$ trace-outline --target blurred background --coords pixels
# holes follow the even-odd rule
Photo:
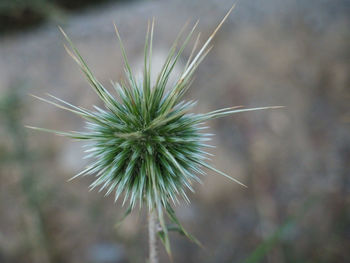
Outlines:
[[[199,100],[195,112],[205,112],[228,106],[243,105],[249,107],[284,105],[284,109],[239,114],[210,122],[211,132],[216,133],[213,165],[247,184],[247,190],[218,175],[209,175],[203,178],[203,185],[195,185],[196,194],[190,194],[191,204],[176,207],[176,211],[184,226],[204,244],[204,250],[175,233],[170,235],[175,262],[240,262],[244,263],[263,262],[273,263],[288,262],[347,262],[350,255],[350,64],[350,2],[346,0],[241,0],[216,37],[212,51],[200,67],[193,85],[185,98]],[[0,0],[0,263],[32,262],[37,263],[80,262],[99,263],[145,262],[147,251],[147,230],[145,212],[134,211],[118,229],[115,225],[125,210],[120,203],[114,204],[113,197],[105,198],[103,193],[87,190],[93,178],[85,177],[68,183],[67,180],[85,166],[80,142],[57,136],[25,129],[25,124],[60,130],[84,129],[84,122],[71,114],[31,98],[29,94],[43,96],[50,93],[74,104],[89,108],[101,104],[75,63],[66,53],[62,44],[64,40],[57,27],[61,25],[77,46],[98,78],[108,87],[110,79],[119,80],[123,75],[122,58],[113,29],[113,20],[118,25],[133,67],[140,68],[147,20],[156,16],[154,61],[159,68],[177,33],[187,21],[194,22],[200,18],[199,30],[202,34],[202,44],[231,6],[233,1],[221,0],[106,1],[30,0]],[[178,65],[180,71],[191,51],[189,46]],[[164,250],[160,245],[161,262],[170,262]]]

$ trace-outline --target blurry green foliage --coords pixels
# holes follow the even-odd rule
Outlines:
[[[51,0],[0,0],[0,31],[8,31],[20,28],[28,27],[28,26],[37,24],[41,22],[46,18],[50,16],[49,14],[56,9]]]
[[[44,188],[42,183],[43,179],[40,173],[36,170],[32,164],[37,153],[33,152],[29,149],[26,130],[22,122],[22,118],[27,109],[25,104],[24,97],[27,96],[28,86],[24,83],[17,83],[10,86],[7,92],[0,95],[0,121],[2,124],[3,132],[7,133],[8,137],[12,143],[12,148],[6,149],[0,143],[0,149],[4,148],[0,156],[1,164],[19,168],[19,177],[18,186],[19,192],[25,199],[24,205],[22,213],[28,213],[33,219],[32,223],[23,226],[23,236],[25,239],[23,250],[27,249],[31,251],[27,256],[31,257],[33,253],[39,252],[44,254],[49,262],[60,262],[59,257],[56,253],[48,230],[47,221],[47,216],[44,209],[45,205],[48,204],[52,197],[52,193],[55,189]],[[5,262],[19,262],[15,258],[11,261],[10,256],[4,253]],[[0,169],[0,178],[3,172]],[[20,255],[21,253],[15,253]]]
[[[294,228],[298,228],[298,225],[305,215],[312,207],[316,203],[320,201],[317,197],[313,196],[314,197],[310,197],[304,202],[295,215],[291,216],[281,225],[276,229],[272,235],[265,240],[241,263],[256,263],[261,262],[272,249],[277,245],[283,243],[283,237],[288,234],[288,232]]]
[[[117,2],[128,1],[126,0],[77,0],[73,1],[69,0],[0,0],[0,32],[12,31],[25,28],[36,25],[48,19],[55,19],[53,20],[61,19],[68,10],[77,10],[89,6],[107,2]]]

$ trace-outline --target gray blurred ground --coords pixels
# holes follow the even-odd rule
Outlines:
[[[212,132],[216,133],[213,164],[248,185],[248,189],[244,189],[217,175],[203,177],[203,185],[197,185],[190,207],[185,205],[176,208],[181,221],[204,245],[206,249],[201,249],[174,233],[171,238],[175,262],[315,262],[347,262],[350,246],[350,213],[349,209],[350,141],[349,131],[350,119],[350,24],[349,17],[350,5],[348,1],[292,1],[272,0],[262,1],[246,0],[240,2],[214,41],[215,46],[196,74],[196,79],[186,98],[198,100],[197,113],[234,105],[256,106],[285,105],[285,109],[241,114],[210,122]],[[53,22],[31,31],[0,37],[0,86],[2,106],[0,133],[0,262],[143,262],[147,252],[146,223],[144,213],[134,212],[117,230],[114,225],[124,210],[97,191],[88,192],[87,187],[93,178],[84,178],[69,183],[65,182],[84,166],[83,153],[80,143],[52,135],[23,130],[24,124],[61,130],[84,129],[84,122],[72,115],[27,96],[30,92],[42,96],[48,92],[75,104],[87,107],[100,103],[74,62],[66,53],[62,45],[63,38]],[[148,18],[156,17],[155,40],[155,60],[160,63],[178,32],[187,20],[194,23],[199,17],[202,36],[207,37],[231,5],[231,1],[147,1],[107,5],[68,18],[62,26],[77,46],[98,78],[109,88],[109,79],[119,80],[123,73],[121,56],[113,29],[113,20],[118,25],[132,65],[139,68]],[[169,262],[161,247],[161,262]],[[188,47],[183,58],[185,60],[191,51]]]

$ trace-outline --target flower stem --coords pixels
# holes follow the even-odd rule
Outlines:
[[[148,220],[149,234],[149,263],[158,263],[157,246],[157,238],[156,234],[157,229],[156,216],[156,212],[153,210],[149,212]]]

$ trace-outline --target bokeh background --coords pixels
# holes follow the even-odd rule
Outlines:
[[[213,164],[248,185],[247,190],[218,175],[209,175],[203,178],[203,185],[195,185],[196,194],[190,194],[191,204],[176,207],[176,211],[184,226],[204,244],[204,250],[175,233],[170,235],[175,262],[238,262],[299,263],[348,262],[350,254],[350,1],[344,0],[241,0],[214,40],[214,48],[198,70],[195,82],[185,98],[199,100],[195,112],[204,112],[228,106],[243,105],[250,107],[284,105],[285,109],[239,114],[210,122],[211,132],[216,133]],[[139,70],[142,59],[143,45],[148,20],[156,16],[154,62],[159,67],[177,33],[187,21],[194,22],[200,18],[199,31],[203,32],[201,43],[212,31],[232,4],[231,0],[192,0],[134,1],[0,0],[0,263],[32,262],[37,263],[79,262],[98,263],[145,262],[147,251],[147,231],[145,211],[134,211],[118,229],[114,226],[126,210],[97,191],[87,191],[92,178],[86,177],[68,183],[67,180],[85,166],[81,144],[62,137],[24,129],[25,124],[61,130],[84,129],[84,122],[73,115],[32,98],[28,94],[43,95],[50,93],[75,104],[90,108],[101,104],[72,59],[66,54],[62,44],[64,40],[56,26],[60,24],[71,37],[99,79],[108,87],[110,79],[119,80],[123,75],[122,58],[113,29],[113,20],[118,25],[133,67]],[[189,47],[178,64],[178,72],[191,52]],[[159,250],[161,262],[170,262],[161,245]]]

